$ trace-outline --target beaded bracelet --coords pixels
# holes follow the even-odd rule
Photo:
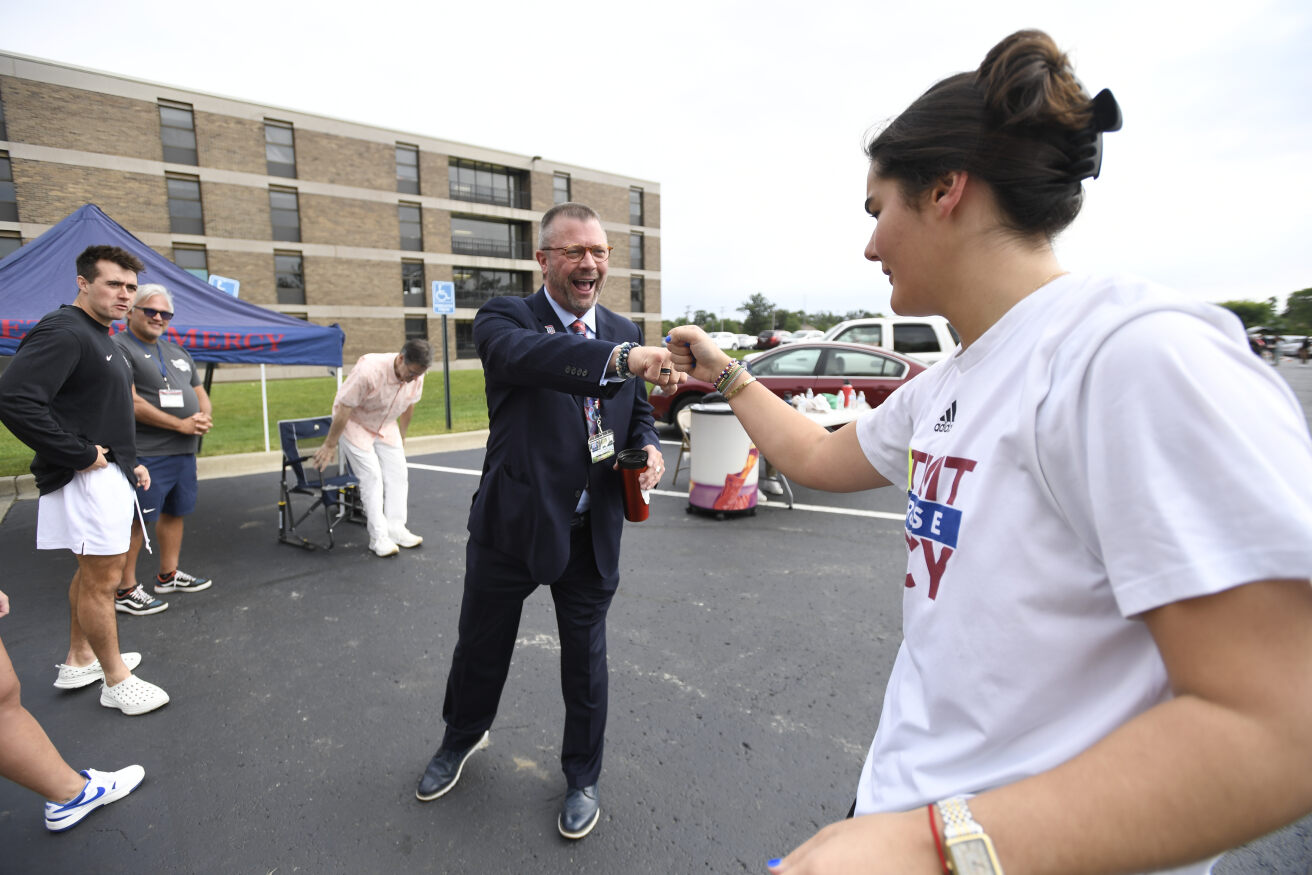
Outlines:
[[[739,363],[731,359],[729,363],[723,369],[713,382],[718,388],[734,368],[740,366]]]
[[[746,369],[741,363],[735,362],[727,368],[716,381],[716,387],[717,391],[723,394],[740,374],[744,373]]]
[[[630,351],[639,344],[632,342],[620,343],[616,368],[617,376],[625,380],[632,379],[635,375],[628,369],[628,360]]]
[[[732,400],[738,394],[748,385],[757,381],[757,378],[749,374],[747,378],[723,395],[726,401]]]

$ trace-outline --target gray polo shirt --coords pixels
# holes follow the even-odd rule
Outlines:
[[[125,354],[132,366],[134,384],[139,397],[170,415],[183,419],[199,411],[199,399],[195,390],[202,382],[194,362],[188,352],[177,344],[162,338],[155,344],[142,343],[127,328],[113,335],[113,340]],[[200,438],[136,421],[137,456],[188,455],[197,453]],[[160,401],[160,389],[181,390],[182,407],[164,407]]]

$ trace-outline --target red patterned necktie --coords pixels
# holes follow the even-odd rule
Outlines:
[[[593,397],[587,397],[584,406],[585,417],[588,425],[588,433],[589,437],[595,436],[600,431],[599,400]],[[578,335],[586,336],[586,324],[580,319],[576,319],[570,326],[571,330]]]

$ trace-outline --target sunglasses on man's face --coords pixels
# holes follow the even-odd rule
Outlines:
[[[169,321],[175,316],[173,312],[146,307],[140,307],[139,310],[145,315],[147,319],[153,319],[158,318],[165,322]]]

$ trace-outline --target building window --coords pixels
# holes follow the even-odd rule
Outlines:
[[[193,109],[190,104],[162,100],[158,101],[164,162],[198,166],[198,158]]]
[[[264,125],[265,133],[267,171],[268,175],[290,178],[296,178],[296,167],[293,128],[291,124],[267,120]]]
[[[404,320],[405,340],[416,339],[428,340],[428,319],[424,316],[406,316]]]
[[[455,350],[457,358],[477,358],[477,349],[473,337],[473,322],[466,320],[455,321]]]
[[[569,174],[558,172],[553,176],[553,204],[559,204],[571,201],[571,180]]]
[[[13,181],[11,161],[7,152],[0,152],[0,221],[18,221],[18,213],[16,199],[16,188]]]
[[[420,194],[419,171],[419,149],[415,146],[397,144],[395,149],[396,167],[396,189],[399,193]]]
[[[271,187],[269,191],[272,229],[272,238],[279,241],[300,242],[301,238],[299,223],[298,195],[296,190]]]
[[[21,238],[18,232],[0,231],[0,259],[6,257],[19,249],[21,245]]]
[[[493,297],[507,295],[525,297],[531,293],[530,280],[531,273],[517,271],[489,270],[457,267],[452,271],[455,288],[455,305],[459,308],[477,308]]]
[[[452,216],[451,221],[452,236],[451,249],[453,253],[506,258],[526,259],[531,257],[531,248],[528,240],[529,232],[526,223],[462,216]]]
[[[171,233],[204,235],[204,224],[199,177],[169,174],[165,177],[170,221]]]
[[[3,95],[0,95],[0,140],[7,140],[8,138],[4,112]]]
[[[456,158],[449,158],[449,196],[457,200],[523,208],[529,208],[526,173],[502,166]]]
[[[188,246],[174,245],[173,250],[173,260],[176,265],[204,281],[208,281],[209,274],[207,263],[207,253],[204,246]]]
[[[644,269],[645,264],[644,259],[644,235],[640,233],[630,233],[630,267],[633,269]]]
[[[422,262],[403,261],[402,266],[402,300],[403,306],[414,306],[423,307],[426,303],[424,291],[424,266]]]
[[[277,304],[306,304],[302,256],[298,253],[274,253]]]
[[[421,207],[417,204],[400,203],[398,207],[398,214],[400,237],[400,249],[408,251],[423,251],[423,241]]]
[[[643,189],[638,187],[631,187],[629,191],[629,224],[640,226],[645,224],[644,220],[643,197]]]
[[[630,276],[630,304],[629,311],[636,313],[645,312],[645,284],[644,277],[640,276]]]

